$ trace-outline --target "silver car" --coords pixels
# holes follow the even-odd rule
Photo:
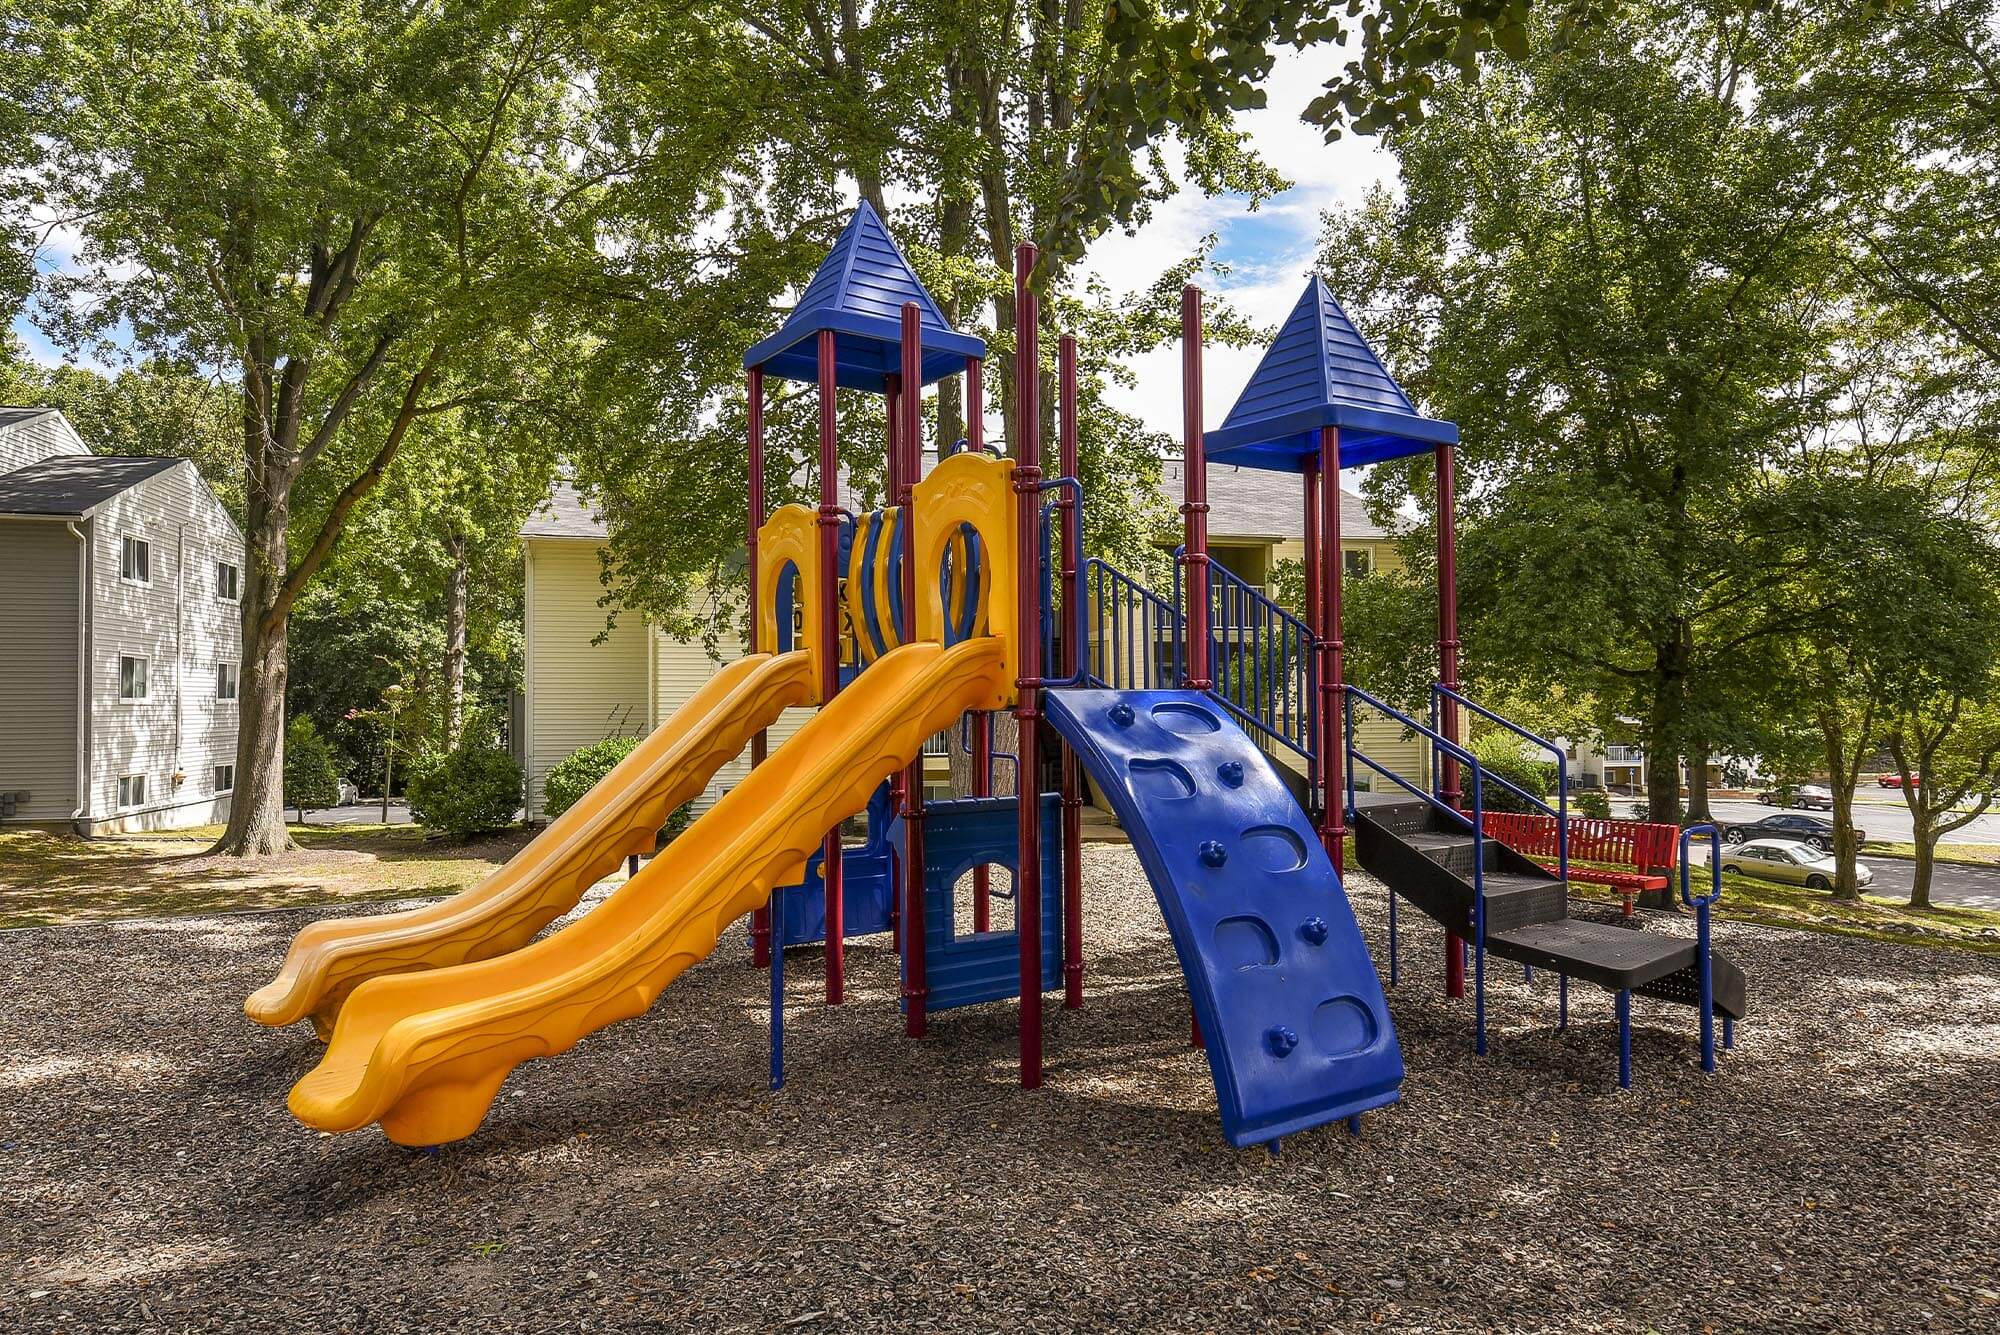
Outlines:
[[[1817,890],[1831,890],[1837,875],[1837,864],[1831,854],[1807,844],[1790,840],[1757,839],[1723,849],[1721,864],[1725,872],[1804,886]],[[1873,873],[1867,865],[1856,862],[1857,885],[1865,887],[1872,883]]]

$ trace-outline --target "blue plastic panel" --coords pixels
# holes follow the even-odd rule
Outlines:
[[[1071,745],[1115,809],[1153,885],[1183,969],[1206,1044],[1224,1133],[1233,1145],[1248,1145],[1395,1103],[1405,1069],[1378,977],[1337,875],[1311,826],[1265,755],[1205,693],[1178,691],[1057,690],[1046,696],[1046,717]]]
[[[1014,930],[957,935],[952,887],[967,871],[987,862],[1014,870],[1018,862],[1018,807],[1013,796],[953,799],[925,804],[925,918],[926,1008],[931,1011],[1012,998],[1019,995],[1019,936]],[[1062,987],[1061,837],[1059,795],[1042,795],[1041,818],[1042,963],[1044,991]]]
[[[886,782],[873,795],[867,808],[868,836],[860,846],[843,848],[842,867],[843,939],[888,932],[895,900],[894,849],[900,840],[901,820],[894,816]],[[825,891],[821,871],[823,855],[816,852],[809,860],[801,884],[777,888],[773,895],[773,926],[780,947],[822,942],[825,938]]]

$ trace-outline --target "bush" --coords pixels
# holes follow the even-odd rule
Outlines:
[[[551,768],[544,782],[544,813],[551,821],[566,812],[639,745],[639,738],[609,738],[579,749]],[[684,803],[669,814],[662,832],[663,841],[670,841],[686,830],[693,820],[692,803]]]
[[[510,754],[491,745],[465,745],[428,765],[413,775],[407,788],[412,818],[425,827],[461,838],[506,827],[512,823],[521,801],[522,781],[521,768]]]
[[[1611,802],[1608,794],[1600,789],[1578,789],[1572,794],[1570,806],[1573,813],[1587,818],[1600,819],[1609,819],[1612,814]]]
[[[1469,748],[1484,770],[1507,781],[1538,799],[1547,800],[1553,786],[1553,764],[1535,762],[1524,741],[1507,732],[1495,730],[1474,737]],[[1515,793],[1497,783],[1488,783],[1482,791],[1484,810],[1503,812],[1529,812],[1538,810]],[[1470,779],[1464,782],[1466,804],[1470,804]]]
[[[283,805],[298,809],[301,821],[308,810],[331,808],[339,803],[339,775],[332,746],[319,734],[310,717],[299,716],[293,719],[287,727],[284,746]]]
[[[562,815],[596,785],[613,768],[637,747],[640,739],[636,737],[618,737],[603,740],[578,749],[551,768],[544,781],[544,813],[550,820]]]

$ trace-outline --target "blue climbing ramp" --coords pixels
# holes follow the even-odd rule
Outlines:
[[[1195,691],[1049,691],[1045,716],[1070,744],[1114,808],[1146,869],[1175,945],[1206,1045],[1225,1136],[1240,1148],[1397,1102],[1404,1066],[1380,983],[1337,874],[1308,821],[1265,755],[1210,697]]]

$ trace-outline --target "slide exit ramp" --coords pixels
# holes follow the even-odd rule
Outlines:
[[[1380,982],[1341,884],[1315,832],[1264,754],[1210,697],[1199,692],[1062,689],[1046,695],[1046,718],[1069,743],[1114,808],[1149,876],[1181,963],[1210,1062],[1224,1134],[1234,1146],[1252,1145],[1398,1102],[1404,1066]]]

